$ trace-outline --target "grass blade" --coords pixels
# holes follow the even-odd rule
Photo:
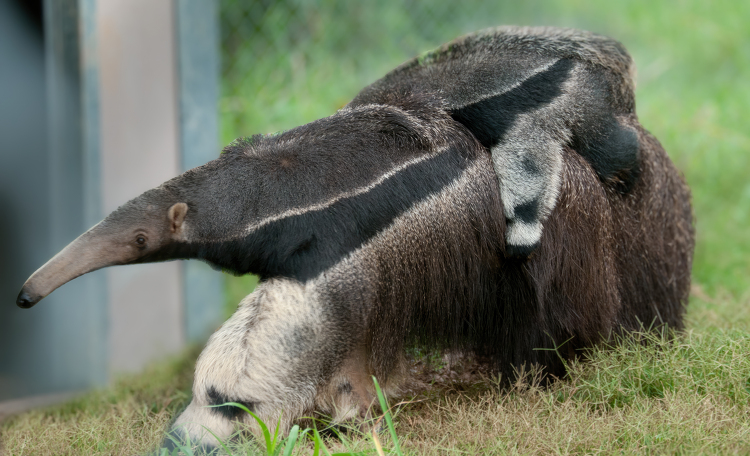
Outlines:
[[[255,419],[262,431],[266,445],[266,452],[269,456],[273,456],[275,452],[275,443],[278,432],[278,424],[277,426],[273,441],[271,438],[270,432],[266,424],[255,414],[242,404],[234,402],[228,402],[223,404],[208,406],[209,407],[215,407],[228,406],[226,405],[237,407],[246,412]],[[280,424],[280,417],[279,422]]]
[[[290,456],[296,444],[299,432],[299,425],[294,425],[291,430],[288,436],[283,455],[286,456]]]
[[[313,456],[319,456],[319,452],[322,447],[323,453],[327,456],[331,456],[331,454],[325,445],[319,432],[316,426],[314,426],[313,431],[314,451]]]
[[[277,422],[277,425],[275,429],[273,439],[271,445],[268,450],[268,454],[271,455],[271,454],[276,455],[280,450],[280,448],[277,448],[277,444],[278,438],[281,419],[280,415]]]
[[[395,449],[397,455],[402,456],[397,434],[396,434],[391,415],[387,403],[386,399],[376,378],[373,376],[372,378],[375,386],[379,402],[384,413],[384,416],[390,433],[392,438]]]
[[[373,429],[372,434],[374,445],[375,443],[376,450],[379,456],[385,456],[384,453],[383,449],[378,437],[377,438],[377,433],[375,429]]]

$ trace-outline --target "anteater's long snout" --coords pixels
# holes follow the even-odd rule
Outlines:
[[[22,308],[30,308],[36,304],[60,286],[88,272],[118,263],[119,258],[107,246],[107,242],[88,231],[72,242],[35,272],[31,276],[24,284],[16,300],[16,304]]]

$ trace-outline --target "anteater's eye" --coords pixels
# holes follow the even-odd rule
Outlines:
[[[145,236],[141,235],[137,235],[135,241],[138,246],[143,246],[146,244],[146,240]]]

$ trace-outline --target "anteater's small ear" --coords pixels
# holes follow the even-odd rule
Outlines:
[[[170,224],[170,229],[173,234],[179,234],[182,230],[183,223],[188,210],[187,204],[181,202],[173,205],[169,208],[168,213],[168,217]]]

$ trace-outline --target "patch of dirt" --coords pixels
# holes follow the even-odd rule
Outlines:
[[[482,358],[470,353],[458,351],[451,351],[441,354],[413,357],[409,361],[405,382],[401,389],[401,396],[417,398],[433,394],[470,393],[484,391],[497,384],[497,377],[492,375],[492,364],[490,358]]]

